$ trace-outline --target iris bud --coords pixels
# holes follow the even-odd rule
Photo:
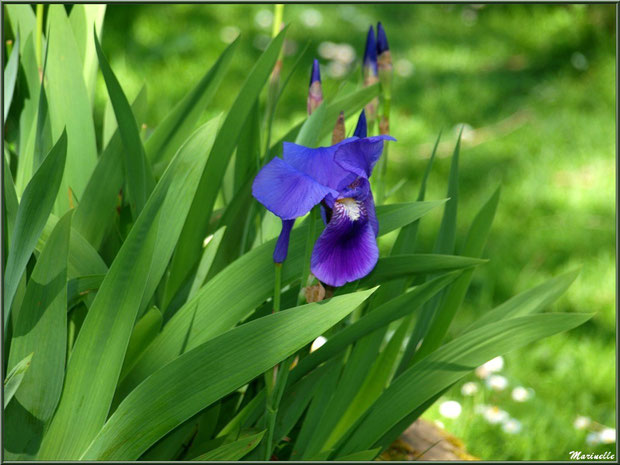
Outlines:
[[[358,119],[358,121],[353,135],[356,137],[363,138],[367,137],[367,123],[366,119],[365,112],[363,109]]]
[[[307,109],[309,116],[320,105],[323,100],[323,94],[322,90],[320,72],[320,68],[318,60],[314,58],[309,87],[307,103]]]
[[[378,74],[381,84],[383,92],[386,97],[390,96],[391,89],[392,71],[393,69],[391,56],[385,31],[380,21],[377,26],[377,54]]]
[[[333,131],[332,138],[332,146],[344,140],[346,132],[345,131],[345,122],[344,113],[342,110],[339,115],[335,126]]]
[[[378,73],[377,52],[377,48],[373,26],[370,25],[367,36],[364,56],[364,60],[362,68],[363,72],[363,80],[365,88],[379,82]],[[373,98],[365,107],[366,112],[371,128],[373,127],[376,116],[378,104],[378,98]]]

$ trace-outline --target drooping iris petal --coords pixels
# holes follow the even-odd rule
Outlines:
[[[385,135],[381,135],[355,140],[346,144],[339,146],[335,153],[334,158],[337,164],[341,166],[344,170],[354,173],[358,176],[369,178],[376,163],[380,157],[383,150],[383,140],[389,140],[396,141],[393,137]]]
[[[363,226],[358,226],[354,232],[344,233],[334,226],[328,226],[317,241],[313,250],[311,265],[312,273],[322,282],[331,286],[338,287],[366,276],[373,269],[377,262],[379,254],[375,236],[370,223],[366,222]]]
[[[337,287],[364,277],[373,269],[377,262],[379,254],[374,230],[369,220],[364,201],[349,197],[337,199],[334,205],[331,218],[327,226],[316,242],[311,256],[311,271],[319,280],[326,284]]]
[[[284,262],[287,256],[290,237],[290,233],[296,220],[293,219],[291,220],[282,220],[282,228],[275,247],[273,254],[273,261],[276,263],[280,263]]]
[[[294,168],[310,176],[319,183],[338,191],[355,179],[355,175],[335,162],[334,155],[339,148],[348,144],[356,139],[350,137],[335,145],[328,147],[311,148],[288,142],[284,142],[283,147],[283,159]]]
[[[318,182],[311,177],[296,169],[281,159],[276,157],[263,167],[254,180],[252,188],[253,196],[269,210],[277,216],[284,220],[297,218],[306,214],[328,194],[337,196],[338,192]]]

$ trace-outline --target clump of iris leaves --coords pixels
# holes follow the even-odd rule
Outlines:
[[[304,460],[372,460],[380,454],[445,391],[480,364],[499,355],[585,322],[589,314],[540,313],[577,278],[574,272],[554,278],[491,309],[458,335],[447,331],[464,298],[476,267],[485,265],[481,257],[499,199],[499,189],[491,193],[470,225],[461,249],[456,249],[459,144],[454,148],[446,199],[424,200],[425,182],[421,184],[418,198],[398,205],[377,201],[378,236],[398,232],[390,252],[382,254],[370,274],[335,289],[322,302],[305,303],[301,276],[308,276],[310,253],[325,224],[312,214],[298,220],[291,233],[287,257],[281,268],[281,311],[274,312],[273,218],[252,197],[252,182],[261,168],[282,153],[283,141],[311,147],[327,146],[340,112],[353,117],[382,92],[380,83],[345,90],[325,98],[311,115],[274,142],[264,135],[274,111],[263,111],[263,90],[273,85],[272,77],[287,30],[278,33],[255,63],[248,63],[248,76],[229,110],[201,125],[197,124],[217,93],[242,37],[230,45],[200,80],[151,132],[140,129],[147,103],[144,89],[130,103],[98,44],[106,6],[74,4],[68,15],[64,5],[48,5],[45,28],[42,7],[12,4],[5,7],[14,38],[4,72],[3,300],[4,458],[51,460]],[[443,218],[433,251],[416,250],[415,240],[419,222],[433,209],[443,209]],[[97,135],[92,111],[97,74],[102,73],[114,117],[105,120],[102,133]],[[309,69],[302,52],[294,63],[286,62],[269,106],[273,110],[293,71]],[[311,353],[310,344],[321,335],[328,341]],[[235,195],[218,204],[223,187]]]

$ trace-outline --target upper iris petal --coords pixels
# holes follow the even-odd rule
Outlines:
[[[276,157],[263,167],[254,180],[252,190],[253,196],[270,211],[282,219],[292,219],[300,217],[306,214],[328,194],[338,195],[337,191],[319,182],[295,168],[281,159]]]
[[[354,140],[338,147],[334,155],[335,163],[345,170],[353,173],[357,176],[368,178],[371,174],[374,167],[381,155],[383,150],[383,140],[389,140],[396,141],[393,137],[385,135],[381,135]]]
[[[337,150],[355,140],[354,138],[348,138],[337,144],[327,147],[311,148],[288,142],[284,142],[283,147],[283,159],[294,168],[306,174],[322,184],[338,191],[355,179],[355,176],[351,176],[351,171],[344,168],[335,162],[334,157]]]

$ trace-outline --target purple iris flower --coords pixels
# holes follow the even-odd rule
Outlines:
[[[329,147],[310,148],[285,142],[283,148],[283,158],[275,158],[262,168],[254,180],[252,191],[255,198],[269,210],[283,220],[283,231],[278,239],[273,261],[285,258],[290,230],[295,219],[308,213],[316,204],[324,206],[326,227],[315,244],[311,259],[311,272],[323,283],[337,287],[367,275],[374,267],[378,259],[378,249],[376,241],[378,226],[373,198],[368,179],[382,152],[384,140],[396,140],[390,136],[361,137],[354,136]],[[360,134],[364,126],[359,123]]]

